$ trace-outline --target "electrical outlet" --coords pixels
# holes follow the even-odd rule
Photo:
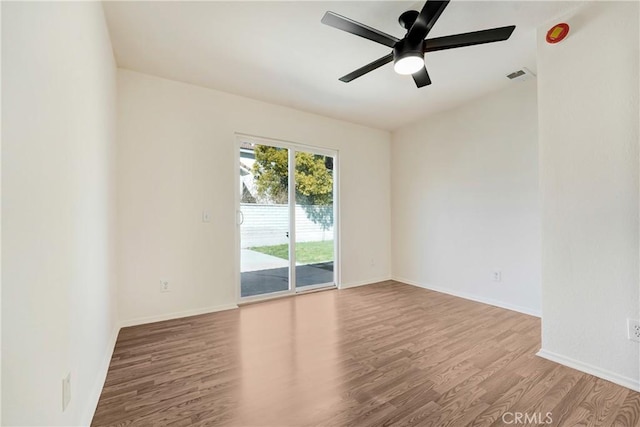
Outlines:
[[[633,341],[640,342],[640,321],[632,319],[627,319],[628,327],[628,339]]]
[[[501,271],[497,270],[495,270],[494,272],[493,270],[492,278],[494,282],[501,282],[502,278],[502,274]]]
[[[170,292],[170,285],[168,280],[164,280],[162,278],[160,281],[160,292]]]
[[[71,392],[70,373],[68,373],[68,374],[62,381],[62,408],[63,412],[65,411],[69,404],[71,399]]]

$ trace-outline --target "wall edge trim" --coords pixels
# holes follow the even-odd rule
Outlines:
[[[358,281],[346,283],[342,283],[338,288],[339,289],[346,289],[356,287],[369,285],[386,281],[393,280],[392,278],[388,276],[384,276],[384,277],[375,278],[361,281]]]
[[[237,304],[226,304],[215,306],[198,308],[194,309],[151,316],[142,317],[121,321],[120,326],[121,328],[146,324],[192,316],[217,312],[239,308]]]
[[[537,356],[551,361],[596,377],[609,381],[634,391],[640,392],[640,380],[636,380],[589,364],[581,361],[546,350],[541,348],[536,354]]]
[[[103,359],[101,363],[90,394],[87,406],[81,416],[80,425],[90,426],[96,411],[99,401],[106,379],[117,340],[118,335],[121,328],[116,324],[113,328]]]
[[[410,285],[453,296],[505,309],[536,317],[541,318],[541,311],[500,301],[482,297],[464,292],[460,292],[413,281],[405,278],[397,277],[393,277],[392,280]]]

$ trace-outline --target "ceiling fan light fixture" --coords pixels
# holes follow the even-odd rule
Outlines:
[[[421,70],[425,65],[424,61],[423,44],[422,39],[418,42],[414,43],[405,38],[396,43],[393,48],[394,68],[395,72],[402,75],[408,75],[413,74]]]
[[[405,56],[396,60],[394,64],[394,71],[399,74],[404,75],[408,75],[413,74],[419,71],[424,65],[424,60],[422,55],[411,55],[409,56]]]

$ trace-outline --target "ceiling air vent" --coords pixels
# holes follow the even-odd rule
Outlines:
[[[511,80],[516,81],[524,81],[529,80],[535,78],[535,74],[525,67],[521,69],[513,72],[507,75],[506,77]]]

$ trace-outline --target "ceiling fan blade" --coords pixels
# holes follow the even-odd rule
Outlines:
[[[410,29],[407,35],[408,39],[415,43],[424,39],[428,34],[450,1],[443,1],[427,0],[416,20]]]
[[[389,47],[393,47],[399,40],[397,38],[375,29],[337,14],[331,11],[327,11],[320,22],[333,27],[342,30]]]
[[[412,75],[413,78],[415,83],[418,88],[426,86],[431,84],[432,83],[426,68],[426,66],[420,70]]]
[[[510,26],[453,35],[430,39],[425,40],[424,49],[425,52],[430,52],[447,49],[469,46],[507,40],[511,35],[516,26]]]
[[[393,53],[391,53],[374,61],[346,75],[340,78],[339,80],[345,82],[349,82],[355,79],[388,63],[393,61]]]

